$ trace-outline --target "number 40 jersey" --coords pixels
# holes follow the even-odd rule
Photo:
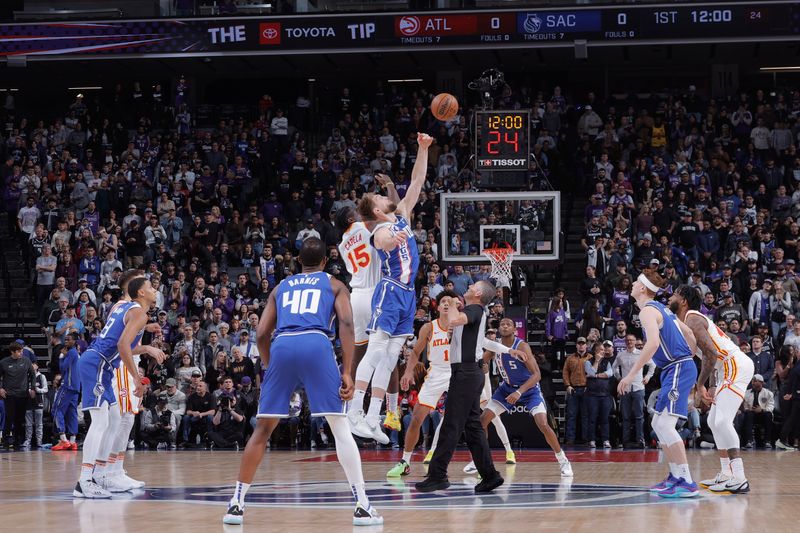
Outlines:
[[[323,333],[332,339],[334,335],[335,305],[335,296],[330,281],[330,275],[324,272],[313,272],[293,275],[281,281],[276,289],[275,300],[277,317],[275,335],[316,331]]]
[[[340,255],[344,261],[347,269],[352,277],[349,286],[354,289],[371,289],[375,287],[381,278],[380,261],[374,248],[370,243],[371,232],[366,227],[363,222],[356,221],[347,228],[338,247]]]

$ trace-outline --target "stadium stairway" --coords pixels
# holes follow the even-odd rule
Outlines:
[[[0,218],[0,349],[4,354],[8,344],[16,339],[21,338],[34,349],[43,373],[47,373],[45,368],[49,362],[47,339],[38,322],[38,311],[35,306],[33,292],[31,285],[31,273],[23,258],[19,242],[8,230],[7,213],[1,213]]]
[[[574,317],[579,309],[580,299],[579,286],[584,274],[586,255],[581,246],[580,240],[585,228],[583,210],[589,201],[585,198],[577,198],[570,195],[562,195],[562,211],[564,215],[562,219],[562,230],[564,237],[564,254],[563,261],[555,270],[547,268],[537,269],[537,275],[531,283],[531,310],[528,331],[528,341],[534,351],[544,351],[548,356],[548,360],[554,363],[546,341],[545,328],[545,321],[550,299],[558,286],[563,288],[570,303],[572,318],[569,323],[569,339],[566,346],[566,354],[574,353],[576,333]],[[566,393],[561,374],[562,361],[553,365],[552,385],[556,404],[551,406],[552,413],[558,425],[559,435],[563,440],[565,427]],[[549,276],[550,283],[544,283],[544,275]]]

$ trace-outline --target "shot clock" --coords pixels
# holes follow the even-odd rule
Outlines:
[[[476,171],[519,171],[528,169],[530,149],[530,138],[529,134],[530,122],[530,110],[488,110],[476,112]]]

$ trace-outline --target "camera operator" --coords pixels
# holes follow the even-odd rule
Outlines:
[[[163,449],[168,445],[172,449],[176,448],[177,422],[175,416],[168,408],[168,397],[166,393],[163,393],[158,396],[155,408],[150,409],[145,412],[143,420],[143,432],[142,439],[150,448]]]
[[[237,404],[236,394],[224,393],[219,396],[218,405],[212,420],[212,428],[207,435],[212,442],[212,447],[223,448],[234,448],[238,449],[239,445],[243,440],[243,428],[244,416]]]

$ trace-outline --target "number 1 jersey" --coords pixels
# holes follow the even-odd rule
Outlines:
[[[356,221],[347,228],[338,247],[340,255],[345,262],[347,270],[351,275],[350,287],[356,289],[374,288],[381,278],[381,269],[376,250],[370,243],[371,232],[366,227],[363,222]]]
[[[330,275],[323,272],[315,272],[293,275],[283,280],[276,289],[275,299],[277,318],[275,335],[308,331],[319,331],[325,334],[330,338],[334,338],[335,302],[335,296],[330,281]]]

